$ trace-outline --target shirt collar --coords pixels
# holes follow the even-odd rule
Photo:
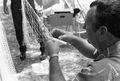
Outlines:
[[[116,52],[120,52],[120,41],[117,41],[116,43],[106,48],[106,50],[102,53],[104,54],[99,54],[98,57],[93,61],[98,61],[102,59],[111,57],[112,56],[118,55],[120,54]]]

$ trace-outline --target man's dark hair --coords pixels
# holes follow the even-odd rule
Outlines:
[[[97,31],[97,28],[98,30],[100,26],[106,26],[109,32],[116,37],[120,38],[120,1],[118,0],[97,0],[95,1],[90,4],[90,8],[94,7],[95,6],[96,6],[95,17],[94,15],[94,20],[92,21],[94,26],[95,31]]]
[[[80,9],[79,8],[75,8],[73,11],[73,17],[75,17],[80,11]]]

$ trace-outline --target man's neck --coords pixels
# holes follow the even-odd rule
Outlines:
[[[116,42],[119,40],[115,40],[117,41],[110,41],[103,44],[101,46],[99,50],[100,54],[102,54],[106,56],[109,56],[112,52],[113,54],[113,50],[114,52],[117,48]]]

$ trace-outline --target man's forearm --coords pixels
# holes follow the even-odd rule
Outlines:
[[[50,61],[50,71],[49,78],[50,76],[50,81],[65,81],[65,79],[60,68],[59,62],[58,61],[58,57],[53,57]]]
[[[87,42],[87,40],[74,36],[73,37],[71,40],[72,41],[69,41],[70,44],[74,46],[78,51],[79,49],[79,53],[80,52],[85,56],[89,58],[90,58],[94,59],[92,53],[93,55],[93,53],[95,49],[92,45]]]

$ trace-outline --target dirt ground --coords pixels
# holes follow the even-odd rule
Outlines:
[[[20,53],[18,47],[17,41],[16,39],[15,32],[14,28],[11,14],[7,15],[4,14],[1,6],[0,8],[0,19],[1,19],[6,32],[6,34],[8,41],[9,46],[12,58],[13,58],[13,62],[14,62],[17,73],[17,77],[18,77],[20,81],[49,81],[49,63],[48,59],[45,60],[41,62],[39,56],[37,57],[30,57],[29,53],[28,52],[27,57],[25,61],[21,61],[19,58]],[[86,58],[79,53],[74,47],[70,46],[71,47],[65,46],[60,48],[62,49],[61,50],[59,54],[59,59],[61,68],[66,80],[67,81],[71,81],[80,70],[83,67],[88,63],[89,59]],[[32,51],[32,53],[37,53],[35,52],[39,53],[39,50],[37,49],[30,49],[29,51],[33,50]]]

